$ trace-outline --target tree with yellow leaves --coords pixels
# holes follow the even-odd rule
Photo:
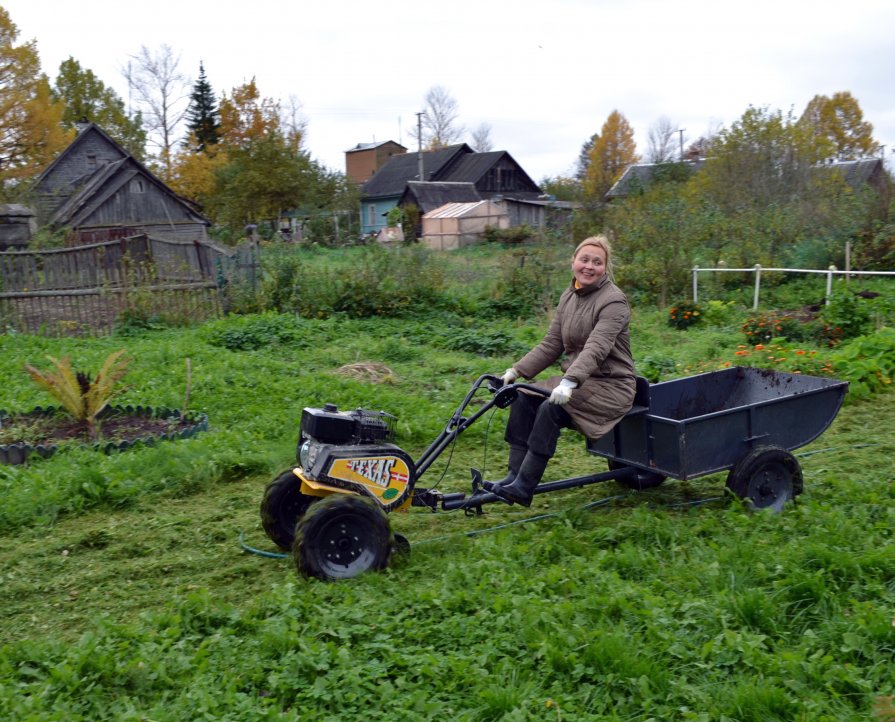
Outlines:
[[[19,32],[6,10],[0,6],[0,196],[8,200],[16,198],[21,188],[21,183],[39,173],[74,138],[74,132],[64,130],[62,124],[64,105],[52,98],[49,80],[40,70],[40,63],[35,40],[16,45]]]
[[[593,140],[589,153],[589,161],[584,180],[584,192],[586,197],[596,201],[600,200],[620,177],[628,166],[638,162],[633,130],[625,117],[618,110],[613,110],[602,127],[600,132]]]
[[[830,159],[839,161],[852,160],[876,154],[880,147],[873,137],[873,125],[864,120],[862,111],[856,99],[848,91],[836,92],[832,97],[817,94],[808,104],[798,123],[813,135],[817,146],[817,162]]]

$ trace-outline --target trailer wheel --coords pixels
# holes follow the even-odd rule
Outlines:
[[[291,550],[293,544],[296,523],[317,498],[301,493],[301,482],[289,468],[279,474],[266,488],[261,502],[260,509],[262,527],[268,536],[276,545],[285,550]]]
[[[317,502],[298,522],[292,551],[297,570],[304,576],[330,580],[351,578],[369,570],[381,570],[387,565],[393,542],[389,521],[385,513],[373,500],[353,494],[334,493]]]
[[[803,478],[800,466],[796,458],[788,451],[779,447],[757,447],[741,458],[728,474],[726,485],[735,495],[742,499],[748,500],[753,508],[781,512],[785,504],[803,491]]]
[[[634,469],[632,474],[617,478],[616,481],[623,486],[632,490],[641,491],[657,487],[665,481],[667,477],[663,475],[639,469]],[[608,460],[608,469],[614,470],[626,467],[628,465],[612,460]]]

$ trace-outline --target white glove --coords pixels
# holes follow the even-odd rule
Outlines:
[[[553,389],[549,398],[549,403],[556,404],[562,406],[569,402],[573,389],[577,388],[577,382],[563,378],[560,383],[560,385]]]
[[[511,367],[506,370],[502,376],[502,385],[505,386],[511,384],[518,378],[519,374],[514,368]]]

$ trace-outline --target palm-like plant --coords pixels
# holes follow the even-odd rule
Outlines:
[[[26,363],[25,370],[38,385],[52,395],[74,419],[84,422],[92,440],[97,438],[97,416],[107,406],[111,399],[121,393],[125,388],[115,386],[125,375],[132,358],[125,355],[125,349],[109,354],[93,381],[86,373],[73,370],[68,356],[58,360],[50,356],[47,357],[55,367],[55,371],[42,371]]]

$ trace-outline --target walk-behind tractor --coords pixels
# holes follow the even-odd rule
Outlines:
[[[385,567],[394,553],[409,550],[408,540],[391,531],[388,513],[415,507],[444,511],[462,509],[471,514],[482,514],[482,506],[501,500],[483,488],[481,475],[473,469],[470,494],[419,487],[421,477],[456,438],[492,408],[508,408],[522,391],[545,394],[539,387],[527,384],[502,385],[499,377],[487,374],[478,378],[436,439],[416,460],[392,442],[396,418],[384,412],[363,410],[341,411],[333,404],[303,410],[297,448],[298,466],[284,471],[266,487],[261,506],[262,526],[272,541],[292,554],[300,574],[336,580]],[[612,480],[639,491],[657,486],[669,477],[686,480],[727,470],[727,489],[756,508],[779,510],[804,488],[800,465],[791,451],[816,439],[834,420],[847,390],[847,382],[749,367],[736,367],[651,385],[638,377],[634,407],[607,435],[587,442],[588,452],[608,459],[609,471],[539,484],[536,495]],[[491,396],[469,416],[467,411],[478,392]]]

